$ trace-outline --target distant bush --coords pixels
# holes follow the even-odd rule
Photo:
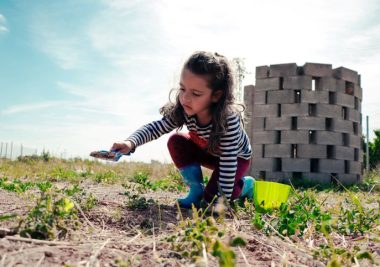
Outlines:
[[[375,136],[376,136],[373,142],[369,142],[369,160],[370,168],[373,169],[377,167],[380,162],[380,130],[374,130]]]

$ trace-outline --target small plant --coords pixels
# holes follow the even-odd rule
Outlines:
[[[127,196],[126,205],[129,208],[133,210],[143,210],[147,209],[150,205],[154,205],[155,203],[156,202],[152,199],[148,199],[148,201],[145,197],[138,195],[140,194],[133,194],[128,191],[127,190],[124,194]]]
[[[51,156],[49,152],[44,150],[43,150],[40,157],[42,158],[44,162],[48,162],[51,158]]]
[[[79,204],[82,209],[86,211],[91,210],[98,202],[97,198],[91,193],[88,193],[82,188],[77,184],[75,184],[71,187],[65,188],[62,191],[65,195],[69,197]]]
[[[1,188],[8,191],[19,193],[23,193],[34,186],[35,185],[31,182],[23,182],[18,179],[15,179],[11,181],[7,180],[9,179],[5,177],[4,178],[0,178],[0,188]]]
[[[278,210],[268,211],[274,216],[268,217],[267,225],[264,220],[265,215],[256,212],[252,223],[259,229],[264,229],[267,234],[272,231],[272,228],[276,230],[283,235],[288,236],[296,235],[301,237],[312,224],[317,231],[321,230],[321,226],[331,220],[331,216],[329,213],[321,211],[321,206],[313,195],[308,191],[296,195],[292,203],[282,203]],[[328,225],[326,228],[329,229]]]
[[[111,184],[116,182],[118,178],[117,174],[114,171],[110,170],[106,170],[108,171],[101,172],[97,172],[95,175],[95,181],[98,183],[111,183]]]
[[[337,222],[335,227],[339,233],[346,235],[352,235],[356,236],[360,234],[360,235],[364,235],[368,231],[376,227],[376,225],[380,224],[380,201],[378,201],[378,208],[364,209],[357,196],[351,194],[351,203],[346,197],[341,206],[340,213],[339,211]]]
[[[17,214],[3,214],[1,215],[0,216],[0,221],[3,221],[8,220],[17,216]]]
[[[98,203],[99,202],[97,198],[91,193],[90,192],[80,203],[80,205],[83,210],[84,211],[88,211],[94,208]]]
[[[36,183],[36,185],[39,189],[41,192],[45,192],[49,189],[52,188],[53,184],[49,181],[44,181]]]
[[[74,179],[77,177],[77,173],[74,171],[68,168],[64,168],[63,166],[58,166],[54,168],[49,175],[50,175],[51,179],[52,180],[56,181],[66,179]]]
[[[235,253],[230,246],[246,245],[242,238],[233,238],[230,243],[223,242],[222,239],[225,235],[225,230],[221,230],[213,217],[203,217],[204,215],[201,210],[196,210],[194,207],[193,212],[193,218],[188,218],[180,222],[178,226],[177,233],[168,237],[167,240],[170,243],[173,250],[180,252],[182,257],[189,258],[194,262],[198,262],[202,260],[203,254],[205,252],[210,254],[218,258],[220,266],[234,266],[236,257]]]
[[[140,172],[135,172],[132,177],[132,182],[133,182],[137,183],[140,187],[137,188],[141,188],[143,190],[139,190],[142,192],[148,190],[155,190],[155,189],[151,181],[149,181],[148,173],[139,171]]]
[[[328,231],[326,231],[325,227],[322,227],[322,232],[325,237],[327,241],[327,244],[321,244],[318,249],[314,249],[314,257],[318,257],[322,259],[328,259],[327,266],[333,267],[338,266],[349,266],[355,263],[359,266],[358,261],[363,259],[367,259],[374,265],[374,259],[371,253],[367,251],[362,251],[358,246],[348,247],[337,247],[334,243],[333,239]]]
[[[72,200],[55,190],[49,190],[40,193],[42,194],[37,199],[37,203],[28,213],[26,217],[21,219],[18,228],[20,235],[24,237],[29,237],[37,239],[53,239],[65,237],[70,231],[78,228],[80,224],[77,214],[77,210]]]

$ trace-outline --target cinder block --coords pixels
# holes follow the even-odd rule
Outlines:
[[[253,85],[249,85],[244,87],[244,103],[246,107],[249,112],[252,112],[253,104],[252,106],[254,95],[254,87]]]
[[[252,142],[252,144],[273,144],[277,143],[277,131],[264,131],[260,132],[258,131],[253,133]]]
[[[244,87],[244,100],[249,99],[249,100],[251,99],[254,92],[254,86],[252,85],[247,85],[245,86]]]
[[[348,160],[352,160],[353,162],[355,155],[355,148],[350,147],[338,146],[334,146],[333,149],[333,153],[332,155],[333,159]]]
[[[256,91],[264,91],[275,90],[279,90],[280,88],[280,78],[267,78],[263,79],[256,79],[256,83],[255,87]]]
[[[354,84],[354,96],[358,97],[361,101],[362,99],[362,90],[361,86],[360,86],[356,84]]]
[[[278,117],[274,118],[266,118],[265,129],[268,130],[291,130],[292,128],[292,118],[290,117]]]
[[[327,157],[327,147],[326,145],[322,145],[306,144],[308,145],[303,144],[299,144],[298,146],[297,144],[297,158],[309,158],[307,159],[314,158],[326,159]]]
[[[297,129],[300,130],[325,130],[325,118],[315,117],[298,117],[297,122]]]
[[[267,104],[266,99],[267,101],[267,91],[256,91],[254,94],[254,104]]]
[[[267,78],[269,74],[269,67],[267,66],[260,66],[256,67],[256,79],[258,79]]]
[[[280,182],[287,181],[292,178],[292,173],[286,172],[271,172],[267,171],[265,176],[265,180],[267,181]]]
[[[254,116],[257,117],[278,117],[278,105],[276,104],[270,104],[262,105],[256,104],[258,105],[254,105],[253,112]]]
[[[362,141],[360,136],[352,135],[354,134],[349,134],[348,137],[348,146],[351,147],[357,148],[361,148],[361,143]]]
[[[282,104],[281,107],[281,115],[284,116],[308,116],[309,114],[309,108],[308,103],[298,103],[296,104]]]
[[[352,95],[344,94],[340,93],[336,93],[336,104],[342,106],[353,108],[355,107],[355,97]]]
[[[315,140],[317,144],[326,145],[341,145],[343,144],[343,140],[342,135],[341,133],[332,132],[328,131],[316,131],[315,134]]]
[[[305,75],[309,75],[315,77],[332,76],[333,71],[332,70],[332,65],[330,64],[309,63],[305,63],[303,67],[304,73]]]
[[[340,116],[342,112],[342,108],[339,106],[327,104],[316,104],[316,114],[314,114],[318,117],[335,117]]]
[[[362,163],[357,161],[348,161],[348,172],[351,174],[362,174]]]
[[[355,109],[359,111],[363,110],[362,109],[362,101],[361,101],[358,99],[357,107]]]
[[[330,91],[335,92],[336,90],[336,79],[332,77],[322,77],[320,78],[319,78],[317,83],[316,86],[316,90],[319,91]]]
[[[288,89],[299,90],[303,89],[310,90],[312,89],[312,77],[310,76],[295,76],[291,77],[284,77],[283,89]]]
[[[362,162],[364,161],[364,154],[363,150],[360,149],[359,152],[359,160],[357,161]]]
[[[332,121],[331,130],[335,132],[339,132],[353,134],[354,132],[353,123],[352,121],[344,120],[336,118],[332,118]]]
[[[305,180],[307,180],[313,183],[322,184],[327,184],[331,183],[331,175],[327,173],[317,173],[303,172],[302,174],[302,178]]]
[[[276,166],[277,160],[273,158],[255,158],[257,159],[252,159],[252,169],[256,171],[272,171],[276,170]]]
[[[244,86],[244,93],[247,93],[245,92],[249,93],[253,93],[255,88],[255,86],[253,85],[248,85]]]
[[[362,184],[364,182],[364,178],[362,173],[361,175],[358,176],[358,184]],[[359,77],[360,78],[360,74]],[[359,80],[360,83],[360,79]]]
[[[281,134],[281,143],[284,144],[308,144],[309,142],[309,131],[299,130],[301,131],[282,131]]]
[[[360,123],[361,121],[361,114],[360,112],[356,110],[351,108],[347,108],[347,113],[346,115],[348,120],[355,122],[356,122]]]
[[[360,175],[358,174],[337,174],[338,178],[339,181],[344,185],[351,185],[359,183],[360,179]]]
[[[333,70],[333,76],[336,78],[351,82],[356,83],[354,84],[359,84],[359,80],[358,73],[355,71],[344,67],[340,67]]]
[[[341,93],[345,93],[346,83],[346,81],[339,79],[335,79],[336,83],[336,92]]]
[[[266,130],[265,129],[265,118],[263,117],[254,117],[252,121],[251,119],[251,127],[253,132],[262,131]]]
[[[264,145],[264,152],[265,158],[290,158],[291,156],[291,145],[289,144],[268,144]]]
[[[326,173],[344,173],[345,169],[344,161],[343,160],[329,159],[320,159],[319,162],[319,172]]]
[[[301,159],[291,158],[289,159],[285,158],[283,159],[282,160],[282,171],[287,172],[309,172],[310,170],[310,160],[308,159]]]
[[[295,91],[293,90],[277,90],[275,91],[268,91],[267,94],[267,98],[268,104],[290,104],[295,102]]]
[[[295,63],[289,63],[287,64],[280,64],[270,65],[269,72],[269,77],[277,77],[292,76],[296,76],[297,74],[297,64]]]
[[[304,103],[323,103],[328,104],[329,102],[329,92],[327,91],[318,91],[302,90],[301,93],[301,102]]]
[[[262,144],[258,145],[251,145],[252,154],[252,158],[261,158],[263,157],[263,153],[264,145],[260,145]]]

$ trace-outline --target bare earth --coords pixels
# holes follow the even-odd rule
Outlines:
[[[192,264],[188,258],[182,258],[180,254],[172,250],[169,243],[165,241],[165,237],[175,232],[180,215],[174,203],[179,194],[168,192],[155,192],[144,195],[148,198],[153,198],[160,205],[153,205],[145,210],[133,210],[126,208],[124,203],[126,198],[123,194],[126,190],[118,185],[88,184],[81,184],[86,191],[91,192],[98,198],[99,204],[85,215],[89,221],[82,217],[83,224],[79,230],[71,234],[69,239],[57,241],[32,241],[23,239],[16,235],[0,235],[0,266],[165,266],[188,266]],[[294,242],[274,236],[267,236],[254,228],[247,217],[236,220],[226,218],[227,226],[248,242],[246,246],[235,250],[237,257],[237,266],[325,266],[326,262],[314,259],[309,247],[315,246],[323,240],[310,244],[299,242]],[[26,214],[28,202],[26,197],[0,189],[0,215],[10,213]],[[343,240],[347,247],[357,245],[358,242],[374,255],[380,257],[380,243],[368,243],[364,240],[360,241],[352,240]],[[203,266],[219,266],[216,258],[209,256],[203,260]],[[11,228],[16,221],[0,221],[0,228]],[[192,216],[191,211],[183,210],[181,212],[183,217]],[[370,266],[370,262],[362,261],[366,266]]]

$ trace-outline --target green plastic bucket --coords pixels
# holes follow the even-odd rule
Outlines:
[[[267,210],[268,209],[272,209],[280,207],[281,203],[285,203],[288,199],[291,187],[288,185],[274,182],[264,181],[255,181],[254,188],[254,203],[256,208]]]

